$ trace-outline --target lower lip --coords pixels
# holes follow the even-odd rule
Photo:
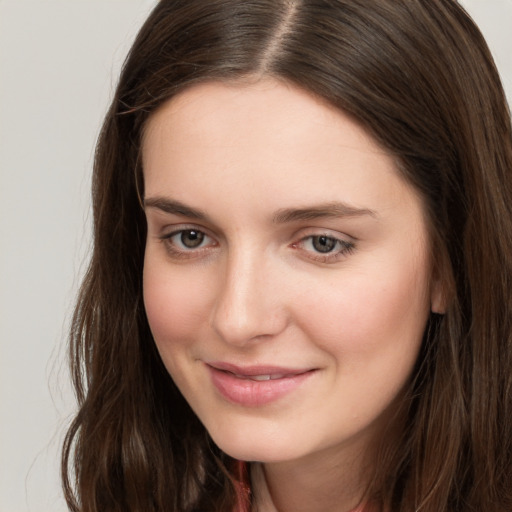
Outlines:
[[[303,373],[277,379],[261,381],[257,381],[249,379],[240,378],[229,372],[219,370],[208,365],[213,384],[224,398],[233,403],[247,407],[256,407],[265,405],[276,401],[287,395],[295,390],[311,377],[314,371],[310,371]]]

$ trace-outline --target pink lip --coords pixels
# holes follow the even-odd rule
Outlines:
[[[223,397],[233,403],[247,407],[256,407],[265,405],[278,400],[296,389],[314,373],[315,369],[295,369],[273,366],[248,366],[242,367],[224,362],[215,362],[206,364],[209,371],[214,385]],[[258,380],[269,377],[269,380]]]

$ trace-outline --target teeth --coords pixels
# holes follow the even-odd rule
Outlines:
[[[280,379],[286,376],[283,374],[275,374],[273,375],[265,375],[253,376],[249,377],[250,379],[258,381],[263,381]]]
[[[280,379],[286,376],[283,374],[267,374],[265,375],[255,375],[251,376],[239,375],[235,375],[238,377],[242,379],[252,380],[257,381],[264,381]]]

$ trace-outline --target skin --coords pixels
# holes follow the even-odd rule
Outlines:
[[[149,120],[142,145],[148,231],[144,271],[144,296],[146,311],[155,342],[168,371],[219,447],[237,459],[262,462],[252,470],[259,511],[347,511],[359,502],[365,482],[369,448],[385,427],[394,402],[412,373],[430,310],[442,307],[439,287],[431,276],[427,230],[420,198],[398,173],[396,162],[350,117],[297,88],[268,78],[250,83],[196,85],[163,105]],[[213,384],[208,365],[214,360],[239,365],[275,365],[312,371],[305,380],[285,396],[259,406],[245,406],[226,399]],[[189,248],[191,240],[200,244]]]

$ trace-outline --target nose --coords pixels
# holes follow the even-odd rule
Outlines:
[[[224,270],[218,277],[219,281],[218,291],[212,312],[211,325],[215,332],[227,343],[241,347],[257,340],[269,339],[277,335],[284,330],[288,322],[288,317],[280,281],[277,276],[278,270],[266,259],[248,251],[241,251],[226,259]]]

